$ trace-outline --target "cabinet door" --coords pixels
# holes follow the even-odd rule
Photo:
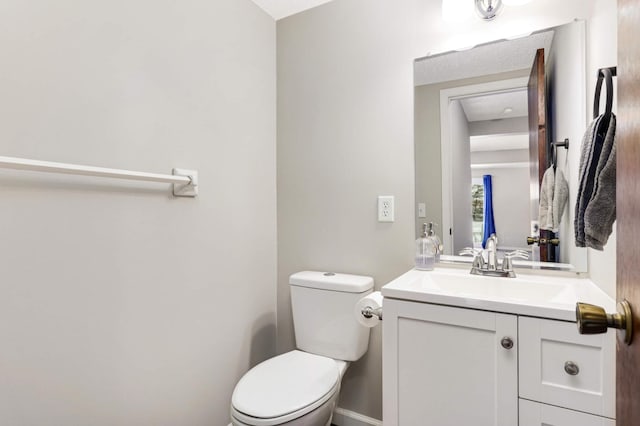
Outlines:
[[[521,399],[520,401],[519,426],[615,426],[615,420],[562,408]]]
[[[517,382],[517,316],[428,304],[385,299],[383,328],[383,418],[385,426],[513,426],[517,424],[518,411]],[[506,337],[514,343],[510,350],[502,346],[501,340]]]

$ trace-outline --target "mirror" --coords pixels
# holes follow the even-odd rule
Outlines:
[[[491,222],[485,220],[492,210],[499,250],[506,251],[520,249],[528,251],[530,260],[517,262],[518,266],[587,272],[587,254],[585,248],[575,248],[573,230],[573,210],[575,205],[581,138],[586,126],[585,81],[585,24],[577,21],[514,40],[501,40],[463,51],[450,52],[418,59],[414,63],[414,86],[416,236],[420,234],[423,222],[434,222],[436,231],[444,243],[443,261],[472,261],[456,255],[465,247],[480,247]],[[553,232],[539,230],[540,178],[552,161],[568,181],[569,195],[564,212],[553,226]],[[537,54],[545,77],[538,80],[539,91],[547,97],[539,102],[538,92],[531,94],[532,69]],[[531,243],[530,237],[541,237],[555,240],[556,245]],[[568,148],[553,148],[551,142],[571,140]],[[527,105],[534,98],[539,112]]]

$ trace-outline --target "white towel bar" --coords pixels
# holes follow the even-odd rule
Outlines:
[[[173,175],[159,174],[90,166],[34,160],[0,156],[0,168],[42,172],[90,176],[167,183],[173,183],[173,193],[175,196],[194,197],[198,194],[198,181],[197,171],[173,168]]]

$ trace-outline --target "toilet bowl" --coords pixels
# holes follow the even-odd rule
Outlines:
[[[231,423],[235,426],[272,426],[276,425],[297,426],[330,426],[333,412],[337,402],[342,377],[348,366],[347,362],[294,350],[268,360],[251,369],[238,383],[232,396],[231,413]]]
[[[240,380],[234,389],[230,410],[232,426],[330,426],[334,409],[338,399],[342,378],[350,362],[358,360],[367,351],[370,330],[357,321],[353,312],[357,302],[373,290],[373,278],[354,275],[305,271],[294,274],[290,277],[292,310],[297,349],[267,360],[249,370]]]

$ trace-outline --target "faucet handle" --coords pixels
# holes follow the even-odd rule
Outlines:
[[[513,271],[513,258],[528,259],[529,257],[528,253],[523,250],[516,250],[506,253],[505,254],[502,266],[503,271],[508,272]]]
[[[467,255],[470,256],[474,256],[478,255],[481,251],[477,249],[470,247],[466,247],[460,251],[459,254],[461,256]]]
[[[524,250],[518,249],[513,251],[505,253],[505,257],[511,258],[515,258],[528,259],[529,257],[529,253]]]
[[[462,256],[466,255],[474,257],[472,265],[472,269],[483,269],[485,265],[484,258],[482,254],[482,250],[477,249],[469,247],[467,247],[458,253]]]

